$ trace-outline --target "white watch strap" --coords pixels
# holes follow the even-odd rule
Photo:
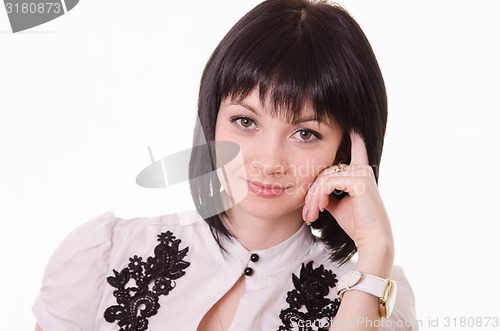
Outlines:
[[[379,298],[382,298],[388,284],[389,280],[372,275],[367,274],[363,274],[358,271],[352,271],[343,276],[340,280],[337,285],[337,296],[342,297],[345,292],[349,290],[357,290],[365,292],[373,295]]]

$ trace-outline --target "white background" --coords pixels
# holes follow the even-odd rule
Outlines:
[[[70,230],[108,209],[123,218],[153,215],[191,208],[187,185],[172,186],[167,191],[141,188],[135,184],[135,175],[150,162],[147,146],[151,146],[156,159],[190,147],[199,79],[206,60],[223,35],[239,18],[260,1],[98,1],[82,0],[72,11],[56,20],[21,33],[12,34],[6,13],[0,6],[0,203],[0,324],[2,330],[31,330],[35,323],[30,310],[38,292],[45,264],[53,251]],[[390,114],[380,178],[380,188],[392,221],[397,246],[396,263],[404,267],[416,295],[418,317],[424,330],[491,330],[483,326],[474,328],[444,327],[445,317],[500,317],[498,206],[500,177],[498,144],[500,136],[498,127],[500,67],[498,1],[345,1],[341,2],[359,22],[372,44],[385,77],[390,103]],[[429,327],[429,319],[439,322],[439,327]]]

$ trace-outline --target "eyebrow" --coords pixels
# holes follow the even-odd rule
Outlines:
[[[317,117],[311,116],[310,117],[298,118],[294,120],[291,121],[290,124],[295,125],[306,122],[308,122],[312,121],[317,122],[321,124],[326,124],[326,121],[318,119]],[[256,111],[254,107],[244,101],[232,101],[231,104],[241,106],[245,108],[257,116],[259,115],[257,111]]]
[[[315,117],[306,117],[304,118],[299,118],[295,120],[292,121],[291,124],[296,125],[304,122],[308,122],[312,121],[317,122],[321,124],[327,123],[325,122],[320,120]]]
[[[232,101],[231,103],[232,105],[236,105],[241,106],[245,108],[256,115],[257,117],[258,115],[258,114],[256,110],[250,105],[244,101]]]

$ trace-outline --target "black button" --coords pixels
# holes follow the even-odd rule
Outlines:
[[[247,276],[251,276],[254,272],[254,270],[250,267],[246,267],[244,270],[244,274]]]
[[[252,254],[250,258],[253,263],[254,261],[254,263],[259,261],[259,255],[258,255],[254,253],[255,254]]]

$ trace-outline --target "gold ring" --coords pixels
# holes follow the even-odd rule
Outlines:
[[[348,165],[342,162],[339,162],[336,168],[335,167],[335,172],[340,172],[344,171],[347,167]]]

